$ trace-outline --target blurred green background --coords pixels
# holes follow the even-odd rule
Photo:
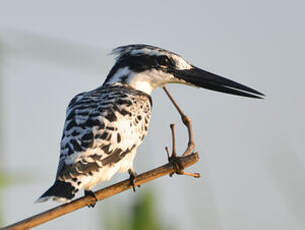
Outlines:
[[[193,119],[196,147],[201,160],[190,170],[200,172],[202,176],[199,180],[183,176],[164,177],[141,187],[136,193],[128,191],[99,203],[95,209],[82,209],[41,226],[36,229],[61,229],[73,226],[73,229],[208,229],[212,230],[225,229],[301,229],[305,228],[305,124],[304,89],[305,81],[304,56],[305,52],[304,1],[277,1],[273,0],[243,1],[239,0],[227,1],[87,1],[80,2],[64,0],[45,1],[31,0],[26,1],[2,0],[0,6],[0,200],[1,227],[58,205],[53,202],[34,204],[35,200],[53,183],[58,162],[60,141],[66,106],[74,95],[101,85],[113,63],[113,57],[108,55],[114,47],[134,43],[144,43],[159,46],[180,54],[194,65],[250,86],[266,94],[266,100],[254,100],[236,97],[180,85],[170,85],[169,89],[187,114]],[[177,123],[178,151],[184,151],[187,134],[176,112],[162,91],[157,89],[152,95],[154,106],[149,132],[138,152],[135,162],[135,170],[140,173],[165,163],[167,159],[164,147],[171,142],[169,123]],[[116,175],[110,183],[101,184],[99,188],[128,177],[128,175]]]
[[[162,223],[157,213],[156,204],[157,203],[156,198],[153,194],[155,194],[151,191],[147,191],[138,195],[132,207],[127,208],[121,207],[107,207],[109,212],[104,216],[104,221],[101,221],[101,226],[105,226],[105,229],[114,230],[139,230],[143,229],[152,230],[161,230],[165,229],[170,230],[175,228],[167,226],[170,224],[174,226],[176,224],[171,222],[169,218],[166,223]],[[119,208],[120,212],[117,211]]]

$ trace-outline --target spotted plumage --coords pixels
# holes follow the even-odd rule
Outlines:
[[[72,199],[80,189],[91,190],[93,186],[103,181],[108,180],[117,172],[126,172],[133,167],[132,163],[138,145],[142,143],[143,138],[146,134],[151,114],[152,104],[150,96],[143,92],[118,84],[114,85],[116,86],[104,87],[103,86],[91,91],[79,94],[72,99],[67,109],[67,117],[65,122],[63,134],[61,142],[61,151],[55,184],[41,198],[44,199],[52,198],[63,201]],[[61,191],[57,191],[52,189],[63,185],[68,192],[69,196],[61,197]]]
[[[60,150],[60,158],[55,183],[37,201],[44,201],[51,199],[62,201],[70,201],[78,191],[84,189],[87,195],[93,194],[91,190],[94,186],[109,179],[117,172],[129,172],[133,181],[136,174],[133,169],[133,161],[138,147],[142,142],[147,132],[152,108],[151,92],[156,88],[169,83],[177,83],[206,88],[212,90],[246,97],[261,98],[263,94],[249,87],[198,68],[190,64],[178,54],[153,46],[140,44],[117,47],[113,52],[116,57],[116,61],[109,73],[103,85],[94,90],[79,94],[72,99],[67,109],[66,116]]]

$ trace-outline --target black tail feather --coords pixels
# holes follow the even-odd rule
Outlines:
[[[37,201],[38,202],[42,202],[52,199],[60,201],[70,201],[74,197],[77,190],[70,182],[65,182],[58,180],[56,180],[54,184],[42,195],[40,197]]]

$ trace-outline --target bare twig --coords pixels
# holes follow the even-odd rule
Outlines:
[[[192,122],[190,118],[184,114],[180,107],[178,105],[175,100],[171,95],[168,90],[164,85],[163,87],[162,87],[165,92],[175,107],[179,113],[181,117],[182,121],[187,128],[188,132],[189,139],[188,143],[188,147],[187,148],[183,154],[183,156],[189,155],[195,147],[194,138],[192,127]]]
[[[23,220],[19,222],[0,229],[2,230],[11,230],[28,229],[39,225],[71,212],[94,203],[95,199],[90,196],[85,196],[87,197],[82,197],[69,203],[59,206]],[[140,185],[163,176],[174,172],[173,165],[169,163],[162,166],[146,172],[137,176],[136,179],[136,185]],[[132,186],[129,179],[123,181],[118,183],[102,189],[95,192],[96,197],[98,200],[102,200],[108,198],[126,190],[132,188]],[[184,157],[179,157],[181,165],[185,168],[189,167],[197,162],[199,159],[198,153],[193,153],[189,155]]]
[[[176,151],[176,142],[175,129],[175,125],[173,124],[170,125],[172,136],[172,153],[171,157],[175,157],[177,156]]]
[[[180,158],[182,157],[177,156],[176,149],[176,142],[175,129],[175,125],[173,124],[170,125],[172,136],[172,154],[173,155],[169,156],[169,152],[168,147],[166,147],[166,151],[168,156],[169,162],[173,165],[174,171],[174,173],[170,173],[169,175],[171,176],[175,173],[179,175],[184,175],[191,176],[196,178],[200,178],[200,173],[198,173],[184,172],[184,168],[180,161]],[[188,149],[185,151],[191,151],[188,146]]]

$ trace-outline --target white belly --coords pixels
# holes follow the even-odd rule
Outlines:
[[[107,166],[103,166],[99,171],[99,172],[94,173],[93,176],[89,177],[87,176],[82,178],[83,184],[83,188],[87,190],[91,190],[93,187],[102,182],[110,180],[117,172],[124,173],[128,171],[128,169],[133,169],[133,161],[136,154],[136,150],[133,150],[133,151],[127,154],[123,159],[119,161],[115,164]]]

